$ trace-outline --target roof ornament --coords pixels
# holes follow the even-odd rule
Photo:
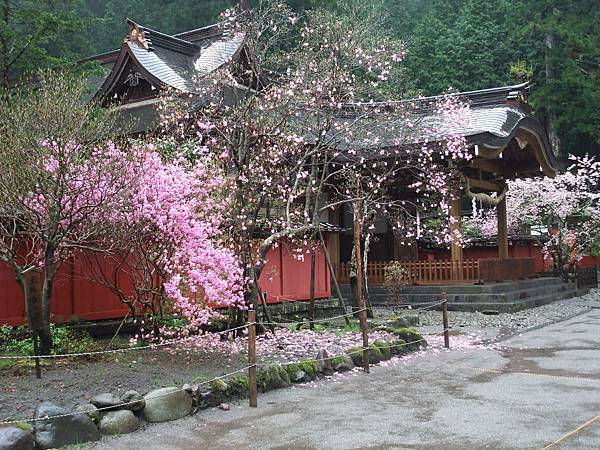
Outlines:
[[[153,51],[150,39],[146,36],[146,32],[143,27],[131,20],[127,18],[127,22],[129,29],[127,37],[124,41],[134,42],[139,46],[149,51]]]
[[[144,79],[142,75],[138,72],[137,71],[133,71],[129,73],[124,81],[124,84],[126,84],[132,87],[138,86],[141,79]]]

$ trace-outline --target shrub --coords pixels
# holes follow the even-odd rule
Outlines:
[[[88,332],[61,325],[51,324],[50,329],[53,341],[53,354],[81,353],[86,352],[95,351],[100,349]],[[4,325],[0,327],[0,350],[5,352],[24,356],[33,355],[33,340],[30,333],[26,327],[20,327],[14,328]]]
[[[395,304],[400,304],[405,302],[406,300],[403,294],[409,282],[410,274],[407,270],[403,268],[400,262],[395,261],[386,266],[384,276],[384,281],[383,285],[391,298],[392,302]]]

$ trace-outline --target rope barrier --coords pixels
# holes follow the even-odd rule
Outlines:
[[[395,308],[400,309],[404,309],[415,312],[432,308],[441,305],[445,302],[441,301],[442,302],[430,303],[432,302],[420,303],[413,303],[409,305],[392,305],[380,304],[372,305],[372,308],[386,309]],[[411,307],[415,305],[429,305],[422,308],[416,308],[414,309]]]
[[[0,360],[32,360],[37,358],[42,359],[50,359],[75,357],[94,356],[106,354],[120,353],[139,350],[155,349],[174,345],[192,339],[198,338],[198,336],[189,336],[184,338],[156,344],[152,344],[141,347],[130,347],[119,349],[95,351],[91,352],[84,352],[63,354],[43,355],[36,356],[34,355],[12,356],[0,356]],[[248,327],[252,323],[248,323],[243,325],[218,332],[210,333],[214,335],[220,335]]]
[[[369,309],[369,307],[365,307],[352,312],[327,318],[321,319],[316,319],[312,321],[292,321],[284,322],[286,321],[276,322],[260,322],[260,324],[265,325],[273,325],[278,326],[285,325],[289,325],[297,323],[320,323],[329,322],[341,318],[353,316],[358,313]],[[410,312],[416,312],[430,309],[437,306],[441,305],[445,302],[438,302],[434,303],[429,302],[425,303],[418,303],[410,305],[406,305],[409,307],[413,305],[428,305],[421,308],[410,308]],[[379,306],[373,305],[372,308],[383,308],[387,306]]]
[[[352,316],[360,312],[367,310],[369,308],[362,308],[352,312],[340,315],[322,319],[316,319],[308,322],[302,321],[277,322],[260,322],[261,325],[286,325],[298,323],[320,323],[332,321],[341,318]]]
[[[288,362],[278,362],[274,361],[269,363],[257,363],[257,366],[269,366],[275,363],[284,366],[295,364],[306,361],[314,361],[314,362],[331,360],[341,356],[352,355],[361,353],[365,350],[370,350],[370,347],[365,348],[363,347],[354,351],[341,353],[325,358],[320,359],[312,358],[307,358],[300,360]],[[417,340],[406,342],[402,345],[406,346],[421,342],[426,341],[425,337]],[[391,348],[400,345],[399,343],[382,346],[375,346],[379,349],[384,348]]]
[[[85,414],[85,412],[70,412],[72,413],[50,416],[46,416],[37,418],[5,421],[1,421],[0,425],[14,425],[25,422],[35,422],[67,417],[71,417],[77,415]],[[252,367],[252,365],[234,371],[221,376],[216,377],[204,382],[198,383],[198,386],[202,386],[213,382],[214,381],[228,377],[237,373],[245,371]],[[98,411],[112,410],[139,403],[140,399],[135,401],[125,402],[115,405],[97,408]],[[165,393],[151,397],[152,399],[159,398],[181,392],[186,390],[181,388],[174,391]]]

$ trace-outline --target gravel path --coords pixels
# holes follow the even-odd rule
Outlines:
[[[600,308],[600,289],[593,289],[586,295],[554,302],[546,305],[513,313],[501,313],[497,315],[485,315],[479,312],[463,312],[449,311],[449,324],[453,334],[475,334],[482,340],[495,340],[531,329],[566,319],[594,308]],[[426,334],[436,333],[442,330],[442,315],[440,311],[429,310],[416,312],[420,318],[420,331]],[[390,314],[391,310],[384,308],[377,308],[376,317],[383,317]]]

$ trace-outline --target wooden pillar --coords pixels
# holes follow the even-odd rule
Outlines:
[[[508,258],[508,239],[507,218],[506,195],[497,205],[497,220],[498,234],[497,238],[498,248],[498,258]]]
[[[340,232],[329,233],[329,257],[331,258],[331,262],[334,267],[339,267],[340,261]],[[340,217],[343,212],[343,208],[337,208],[336,210],[329,212],[329,220],[332,225],[341,225],[341,217]]]
[[[450,200],[450,213],[451,217],[450,226],[450,230],[453,235],[452,239],[451,248],[452,272],[452,276],[453,280],[458,280],[462,279],[462,270],[463,250],[458,240],[454,238],[455,233],[460,231],[461,227],[461,204],[460,193],[455,193],[455,198]]]

